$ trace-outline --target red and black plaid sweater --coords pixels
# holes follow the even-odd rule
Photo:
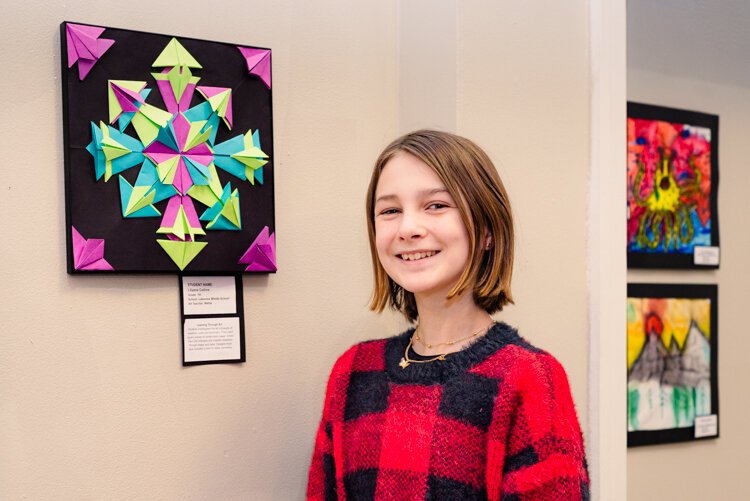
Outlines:
[[[328,383],[322,419],[317,435],[309,478],[307,499],[317,501],[340,500],[458,500],[533,501],[589,500],[589,482],[582,437],[564,369],[551,355],[530,345],[506,324],[498,323],[487,335],[466,349],[437,362],[398,366],[413,330],[393,338],[359,343],[342,355],[335,364]]]

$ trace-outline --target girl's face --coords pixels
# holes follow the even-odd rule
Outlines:
[[[438,176],[427,164],[407,153],[397,153],[384,167],[376,187],[374,210],[376,248],[380,262],[388,275],[402,287],[418,296],[440,294],[445,297],[458,280],[465,268],[469,257],[469,237],[460,215],[457,205]]]

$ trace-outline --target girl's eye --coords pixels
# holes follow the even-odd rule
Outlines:
[[[427,208],[435,210],[449,207],[448,205],[440,202],[434,202],[430,204],[429,204]]]
[[[399,212],[399,210],[394,208],[391,208],[380,211],[379,215],[390,215],[395,214]]]

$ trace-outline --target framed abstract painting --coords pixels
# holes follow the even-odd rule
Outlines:
[[[678,284],[628,284],[627,317],[627,416],[628,446],[634,446],[715,438],[719,436],[717,285]]]
[[[66,215],[67,271],[73,273],[137,272],[142,273],[231,273],[276,271],[274,193],[274,168],[270,49],[65,22],[61,26]]]
[[[719,268],[719,234],[717,204],[718,172],[718,116],[697,112],[629,102],[627,124],[627,197],[628,211],[627,234],[627,260],[629,268]]]

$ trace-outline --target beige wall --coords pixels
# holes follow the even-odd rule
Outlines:
[[[3,99],[1,143],[5,168],[0,201],[5,227],[1,258],[4,286],[0,293],[4,320],[0,344],[0,480],[3,499],[303,499],[310,453],[328,371],[335,357],[354,341],[393,334],[404,325],[395,315],[374,316],[365,309],[371,283],[361,201],[374,157],[406,122],[399,108],[416,90],[403,90],[404,69],[420,56],[400,57],[414,41],[400,31],[401,7],[393,1],[250,2],[231,0],[219,3],[130,1],[126,2],[18,2],[6,10],[0,31]],[[174,276],[66,276],[58,24],[65,20],[265,46],[274,48],[274,122],[279,273],[244,279],[248,363],[181,368],[178,290]],[[519,237],[515,287],[516,306],[500,316],[517,325],[529,339],[556,354],[566,366],[584,426],[587,397],[586,193],[589,168],[589,105],[586,1],[540,7],[514,2],[458,2],[454,37],[455,66],[446,71],[456,82],[453,101],[433,104],[454,107],[455,130],[479,141],[497,161],[515,207]]]
[[[511,8],[506,3],[490,1],[464,3],[458,15],[458,84],[457,109],[458,131],[482,144],[496,163],[508,190],[515,213],[517,236],[517,255],[513,290],[516,304],[504,317],[520,328],[521,334],[556,355],[568,371],[581,420],[586,419],[587,331],[586,209],[589,168],[589,84],[587,12],[585,2],[533,2]]]
[[[745,354],[750,348],[744,312],[747,307],[747,281],[750,276],[750,234],[747,230],[747,219],[750,212],[750,199],[747,195],[750,184],[750,171],[747,164],[750,157],[750,143],[747,139],[747,129],[750,118],[750,88],[717,84],[685,79],[629,68],[628,73],[628,98],[634,101],[719,114],[719,220],[721,251],[721,269],[714,271],[662,271],[630,270],[627,276],[631,282],[684,283],[716,283],[719,288],[718,346],[719,380],[720,438],[716,440],[635,448],[628,450],[628,500],[661,499],[699,500],[710,499],[723,500],[746,499],[747,491],[740,480],[747,472],[746,457],[750,444],[746,418],[750,412],[750,401],[746,397],[746,388],[749,374]]]

